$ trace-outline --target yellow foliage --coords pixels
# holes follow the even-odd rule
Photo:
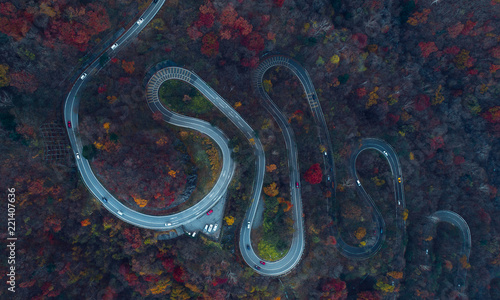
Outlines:
[[[117,97],[115,96],[107,96],[107,101],[108,99],[109,104],[113,104],[117,99]]]
[[[372,177],[371,179],[377,186],[381,186],[385,184],[385,180],[381,179],[380,179],[377,177]]]
[[[103,144],[96,141],[93,143],[95,147],[99,150],[103,149]]]
[[[266,171],[268,172],[272,172],[277,169],[277,168],[275,164],[271,164],[271,165],[266,166]]]
[[[410,160],[414,160],[414,153],[412,152],[410,152],[409,156]]]
[[[278,195],[279,191],[275,182],[272,182],[268,187],[264,187],[263,189],[265,194],[271,197],[274,197]]]
[[[431,236],[429,236],[423,240],[428,241],[432,241],[433,239],[433,237]]]
[[[226,223],[226,224],[230,226],[234,224],[235,221],[234,217],[230,216],[226,216],[224,219]]]
[[[403,272],[393,271],[392,272],[388,272],[387,275],[393,277],[395,279],[402,279],[403,277]]]
[[[272,88],[273,85],[272,84],[271,80],[263,80],[263,86],[265,91],[269,93],[269,92]]]
[[[166,288],[170,285],[170,280],[171,279],[167,278],[159,281],[158,282],[156,286],[151,288],[150,291],[153,295],[161,294],[161,293],[165,292]]]
[[[193,292],[196,293],[201,293],[200,289],[194,284],[187,283],[183,284]]]
[[[338,55],[334,55],[330,58],[330,62],[333,64],[338,64],[340,60],[340,57]]]
[[[170,170],[168,173],[168,175],[174,178],[176,177],[176,174],[177,172],[173,170]]]
[[[390,293],[394,292],[394,286],[387,284],[379,280],[380,281],[377,281],[375,288],[385,293]]]
[[[235,110],[236,109],[242,106],[242,103],[238,101],[238,103],[237,101],[234,105]]]
[[[408,209],[405,209],[403,212],[403,219],[405,222],[408,218],[408,214],[409,215]]]
[[[109,133],[110,124],[111,123],[107,122],[103,124],[103,128],[106,130],[106,133]]]
[[[364,227],[360,227],[355,231],[355,235],[358,240],[361,240],[364,236],[365,238],[366,233],[366,229]]]
[[[364,247],[365,245],[366,247],[366,241],[362,241],[361,243],[360,241],[360,246]]]
[[[404,111],[403,112],[401,115],[401,119],[404,121],[408,121],[411,117],[411,116],[408,112]]]
[[[389,105],[393,105],[397,103],[398,101],[398,97],[393,94],[392,94],[388,97],[387,101]]]
[[[442,103],[444,100],[444,96],[442,96],[441,91],[442,86],[440,85],[439,85],[435,93],[435,96],[433,102],[432,100],[432,105],[436,105]]]
[[[375,92],[377,92],[379,88],[377,87],[375,87],[373,91],[369,93],[369,98],[366,104],[366,108],[368,108],[376,104],[377,104],[377,99],[379,99],[379,97],[377,93]]]
[[[9,68],[9,66],[4,64],[0,64],[0,87],[4,87],[9,85],[10,81],[10,78],[7,73]]]
[[[255,145],[255,141],[254,138],[250,138],[249,141],[252,146]]]
[[[137,205],[139,205],[141,207],[145,207],[147,205],[148,201],[149,200],[144,199],[134,196],[132,196]]]
[[[156,142],[157,145],[160,146],[166,145],[168,143],[168,139],[167,137],[163,137],[158,140]]]
[[[57,15],[56,11],[45,2],[43,2],[42,4],[41,2],[39,9],[40,7],[40,13],[46,14],[48,16],[52,18],[53,17]]]

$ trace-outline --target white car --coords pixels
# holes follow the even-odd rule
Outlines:
[[[327,180],[330,181],[330,176],[329,177],[328,175]]]
[[[124,213],[120,210],[118,210],[117,213],[122,216],[123,214]]]
[[[79,159],[80,159],[80,157],[79,153],[76,153],[76,158]]]
[[[327,156],[327,152],[325,150],[324,155]]]
[[[358,187],[359,186],[361,186],[361,184],[359,180],[357,180]]]
[[[192,237],[196,237],[195,236],[197,233],[198,232],[193,232],[192,235]]]
[[[383,154],[387,157],[388,157],[388,153],[385,151],[383,151]]]
[[[144,20],[142,17],[137,21],[138,26],[139,25],[142,24]]]
[[[208,225],[209,227],[208,223],[206,226],[205,224],[204,231],[206,231],[208,230]]]
[[[171,226],[173,224],[169,223],[165,223],[165,226]]]
[[[426,255],[428,255],[428,249],[426,249]]]
[[[83,73],[80,78],[82,80],[86,78],[87,74],[88,73]]]
[[[119,46],[117,45],[119,44],[115,43],[111,46],[111,50],[113,50],[117,48]]]
[[[250,229],[251,225],[251,224],[252,223],[248,222],[247,228]]]
[[[209,228],[208,229],[209,234],[211,232],[213,228],[213,224],[210,224]]]
[[[215,224],[213,229],[214,233],[217,229],[218,227],[218,224]]]

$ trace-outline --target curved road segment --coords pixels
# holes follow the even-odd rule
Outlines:
[[[431,222],[435,225],[440,222],[446,222],[459,229],[462,235],[463,243],[460,257],[465,256],[468,264],[469,260],[471,245],[471,235],[469,227],[466,221],[458,214],[454,212],[446,210],[441,210],[433,213],[429,218]],[[464,293],[467,273],[467,268],[460,267],[462,268],[458,268],[457,275],[455,279],[455,286],[462,292]],[[426,241],[425,243],[426,249],[426,255],[429,256],[429,249],[430,243]]]

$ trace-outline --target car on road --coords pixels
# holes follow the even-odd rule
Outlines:
[[[111,46],[111,50],[113,50],[117,48],[119,46],[117,45],[119,44],[115,43]]]
[[[212,209],[208,211],[207,214],[208,215],[209,215],[214,211]]]
[[[142,24],[144,20],[142,17],[140,18],[139,19],[137,22],[138,25]]]
[[[246,247],[247,250],[250,250],[250,245],[247,244]]]
[[[248,221],[247,228],[250,229],[251,225],[250,221]]]
[[[198,232],[193,232],[192,235],[193,239],[197,233]]]
[[[330,181],[330,176],[329,177],[328,175],[327,180]]]
[[[398,183],[401,183],[402,182],[401,177],[398,177]]]
[[[260,261],[260,264],[265,265],[266,263],[264,261]]]
[[[260,270],[261,268],[261,267],[257,265],[253,266],[256,268],[254,269]]]
[[[79,153],[76,153],[76,158],[79,159],[80,159],[80,157]]]
[[[429,251],[430,250],[426,249],[426,255],[430,254],[429,253]]]
[[[213,226],[213,224],[210,224],[209,228],[208,229],[209,234],[212,230]]]
[[[82,80],[86,78],[87,74],[88,73],[83,73],[80,78]]]
[[[213,229],[214,233],[217,229],[218,227],[218,224],[215,224]]]
[[[383,151],[383,154],[387,157],[388,157],[388,153],[385,151]]]
[[[382,235],[383,231],[383,228],[380,228],[380,232]]]
[[[204,231],[206,231],[208,230],[208,225],[209,227],[208,223],[206,226],[205,224]]]
[[[325,150],[324,155],[327,156],[327,152]]]
[[[72,126],[71,121],[68,121],[67,124],[68,128],[72,128]]]
[[[357,185],[360,186],[361,186],[361,184],[359,180],[357,180]]]
[[[299,182],[296,182],[296,188],[299,188]]]
[[[123,214],[124,213],[120,210],[118,210],[117,213],[122,216]]]
[[[108,203],[108,200],[104,197],[102,197],[102,201],[105,203]]]
[[[173,224],[169,223],[165,223],[165,226],[171,226]]]

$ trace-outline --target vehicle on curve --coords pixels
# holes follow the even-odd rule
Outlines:
[[[137,22],[138,25],[142,24],[144,20],[142,17],[140,18],[139,19]]]
[[[327,152],[325,150],[324,155],[327,156]]]
[[[113,50],[117,48],[119,46],[117,45],[119,44],[115,43],[111,46],[111,50]]]
[[[383,151],[383,154],[387,157],[388,157],[388,153],[385,151]]]
[[[264,261],[260,261],[260,264],[265,265],[266,263]]]
[[[198,232],[193,232],[192,235],[193,239],[197,233]]]
[[[124,213],[120,210],[118,210],[117,213],[122,216],[123,214]]]
[[[247,228],[250,229],[251,225],[250,221],[248,221]]]
[[[79,159],[80,159],[80,157],[79,153],[76,153],[76,158]]]
[[[82,80],[86,78],[87,74],[88,73],[83,73],[80,78]]]
[[[67,124],[68,128],[72,128],[72,126],[71,121],[68,121]]]
[[[402,182],[401,177],[398,177],[398,183],[401,183]]]
[[[211,232],[213,228],[213,224],[210,224],[209,228],[208,229],[209,234]]]
[[[165,226],[171,226],[173,224],[169,223],[165,223]]]
[[[208,215],[209,215],[214,211],[212,209],[208,211],[207,214]]]
[[[253,266],[256,268],[254,269],[260,270],[261,268],[261,267],[257,265]]]
[[[214,233],[217,229],[218,227],[218,224],[215,224],[213,229]]]
[[[380,228],[380,232],[382,235],[383,231],[383,228]]]
[[[329,177],[328,175],[327,180],[330,181],[330,176]]]
[[[359,180],[357,180],[357,185],[360,186],[361,186],[361,184]]]
[[[250,250],[250,245],[247,244],[246,247],[247,250]]]
[[[430,254],[429,253],[429,251],[430,250],[426,249],[426,255]]]
[[[206,231],[208,230],[208,225],[209,227],[208,223],[206,226],[205,224],[204,231]]]
[[[296,182],[296,188],[299,188],[299,182]]]
[[[102,201],[105,203],[108,203],[108,200],[104,197],[102,197]]]

